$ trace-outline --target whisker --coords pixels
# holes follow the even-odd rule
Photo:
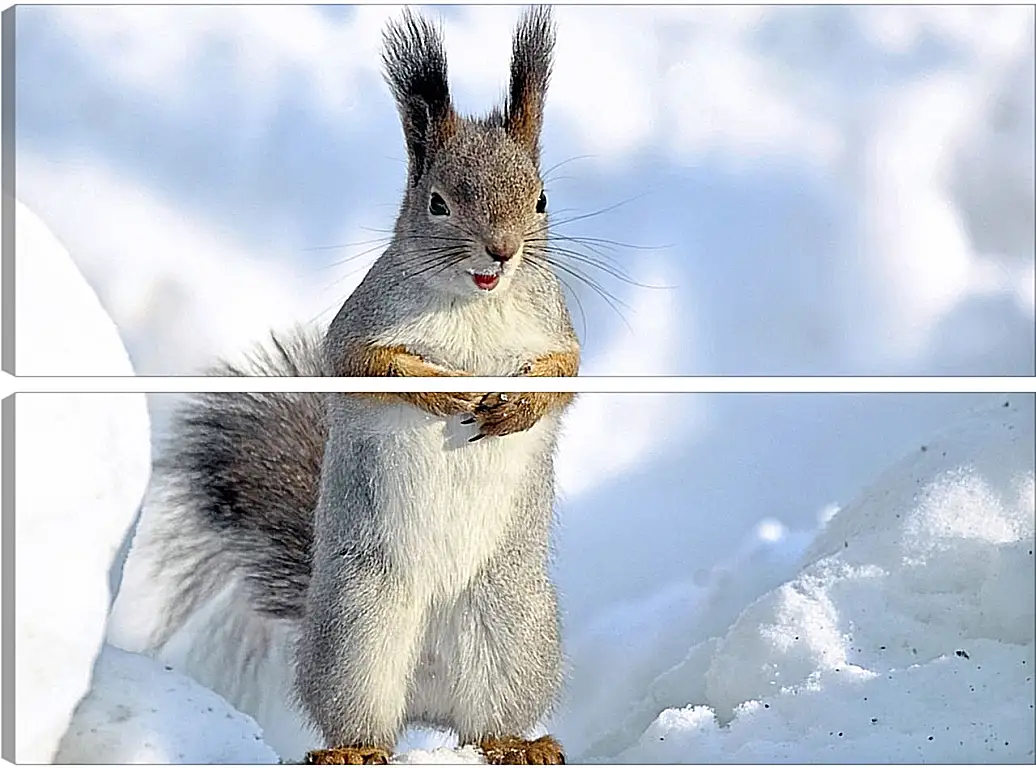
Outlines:
[[[629,331],[633,330],[625,314],[620,307],[629,309],[628,305],[621,301],[579,272],[568,269],[561,265],[554,265],[556,269],[560,269],[574,277],[589,287],[602,298],[605,302],[620,319]],[[571,285],[566,282],[574,297],[578,294]]]
[[[596,251],[593,255],[558,245],[552,241],[540,246],[542,250],[572,257],[576,260],[596,266],[605,271],[613,270],[613,276],[629,281],[629,275],[613,257]],[[600,258],[601,265],[596,263]]]
[[[383,229],[379,228],[362,226],[360,229],[365,231],[374,232],[391,235],[395,235],[395,229]]]
[[[429,259],[433,259],[454,253],[468,253],[467,244],[464,241],[460,244],[454,244],[444,245],[411,253],[397,262],[399,266],[407,267],[416,263],[420,263]]]
[[[371,263],[352,270],[340,276],[322,290],[320,294],[325,294],[339,285],[346,280],[363,271],[370,268],[374,262]]]
[[[391,242],[391,238],[387,237],[382,237],[358,242],[332,245],[307,247],[299,250],[302,252],[314,252],[362,246],[369,245],[373,243],[387,243]]]
[[[638,195],[589,213],[576,216],[560,221],[551,221],[549,226],[554,227],[563,226],[575,222],[598,216],[617,209],[623,206],[647,196],[648,192]]]
[[[320,270],[330,269],[355,260],[389,245],[394,242],[408,243],[418,241],[446,242],[455,243],[467,242],[466,238],[424,235],[403,235],[393,238],[382,238],[358,243],[329,246],[322,246],[300,249],[305,252],[322,251],[350,247],[356,247],[370,243],[376,244],[360,252],[319,267]]]
[[[462,237],[446,235],[407,234],[409,235],[402,235],[397,238],[400,241],[405,241],[426,240],[433,241],[456,242],[467,242],[469,237]]]
[[[569,241],[587,242],[597,244],[603,247],[624,248],[639,250],[649,250],[653,251],[671,249],[674,244],[669,244],[653,246],[627,243],[606,238],[601,238],[582,236],[565,235],[558,233],[550,233],[553,238]]]
[[[371,253],[379,250],[387,245],[387,244],[379,244],[358,253],[321,266],[316,269],[320,270],[326,270],[334,268],[356,260]]]
[[[438,275],[455,266],[464,261],[465,255],[456,255],[442,261],[431,264],[424,268],[413,273],[406,275],[406,279],[412,279],[426,274],[433,275]]]
[[[549,178],[549,174],[566,164],[580,160],[589,159],[596,157],[596,155],[587,154],[587,155],[574,156],[553,165],[541,174],[541,178],[546,182]]]
[[[428,264],[417,270],[409,273],[405,275],[406,279],[411,279],[437,269],[441,271],[462,261],[469,255],[466,249],[442,254]]]
[[[602,295],[602,297],[606,297],[630,311],[631,307],[618,297],[609,291],[596,279],[582,271],[577,267],[573,265],[569,265],[555,259],[551,259],[549,255],[543,255],[542,260],[553,268],[562,270],[576,277]]]
[[[553,209],[550,210],[550,214],[554,216],[574,211],[579,209],[569,207],[571,208]]]
[[[545,250],[563,255],[574,260],[600,270],[608,275],[629,285],[652,290],[671,290],[676,287],[672,285],[655,285],[643,283],[630,277],[621,267],[599,262],[589,255],[555,246],[549,246]]]
[[[558,275],[545,264],[534,259],[530,259],[526,262],[532,267],[559,280],[568,290],[572,297],[575,301],[581,317],[582,329],[582,337],[585,341],[588,333],[588,329],[585,310],[577,291],[565,280],[563,276]]]
[[[659,286],[653,286],[641,283],[633,279],[620,268],[600,262],[589,256],[567,249],[560,248],[555,245],[544,249],[545,253],[561,256],[583,265],[597,269],[613,278],[629,285],[644,288],[659,288]]]
[[[593,245],[580,242],[581,241],[555,236],[547,238],[539,238],[533,241],[539,244],[540,248],[553,247],[557,247],[553,244],[558,240],[580,246],[588,249],[596,256],[600,258],[617,269],[622,270],[622,266],[618,262],[611,254],[606,253]]]
[[[414,263],[423,262],[429,258],[433,259],[457,249],[457,245],[446,245],[420,251],[410,255],[397,263],[404,269]],[[330,290],[345,280],[363,270],[368,269],[372,265],[368,264],[351,271],[341,276],[324,289],[324,292]],[[322,268],[324,269],[341,265],[358,257],[363,254],[357,255]]]
[[[470,226],[466,225],[462,222],[453,221],[452,226],[468,238],[469,242],[477,242],[479,239],[478,235],[472,230]]]
[[[574,268],[551,259],[547,256],[541,253],[531,256],[530,260],[540,258],[553,269],[562,271],[570,275],[586,285],[601,297],[622,320],[629,330],[633,330],[620,308],[620,305],[628,310],[632,309],[624,302],[612,294],[597,281]]]

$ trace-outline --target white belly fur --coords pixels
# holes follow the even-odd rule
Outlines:
[[[461,425],[462,415],[446,419],[436,418],[406,405],[382,407],[362,425],[392,444],[386,447],[394,462],[377,485],[383,539],[394,556],[409,566],[406,571],[415,575],[414,591],[429,598],[448,598],[459,593],[497,549],[511,519],[515,499],[531,465],[551,447],[555,417],[548,415],[530,430],[501,437],[488,437],[471,444],[468,439],[476,433],[476,425]]]
[[[527,299],[510,292],[500,297],[451,306],[440,311],[429,311],[372,339],[373,343],[384,346],[400,345],[430,362],[482,376],[511,376],[525,364],[558,348],[558,339],[544,328],[536,306]]]

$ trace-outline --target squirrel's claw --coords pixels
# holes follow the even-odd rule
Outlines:
[[[550,395],[545,396],[538,393],[487,393],[474,409],[473,418],[479,425],[481,435],[470,442],[485,436],[494,436],[499,437],[527,430],[533,426],[546,411],[549,404]]]

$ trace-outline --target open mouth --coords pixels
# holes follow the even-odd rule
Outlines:
[[[474,283],[480,290],[489,291],[493,290],[499,282],[500,278],[499,272],[485,273],[470,271],[471,276]]]

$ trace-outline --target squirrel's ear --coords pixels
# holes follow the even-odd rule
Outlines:
[[[535,162],[539,162],[539,143],[545,98],[552,67],[555,41],[555,30],[551,8],[547,6],[536,6],[524,12],[514,33],[511,65],[510,88],[505,110],[507,132],[529,152]]]
[[[409,159],[409,177],[411,186],[415,185],[424,173],[431,158],[456,129],[456,114],[453,108],[448,87],[446,58],[440,33],[429,21],[413,15],[407,8],[400,21],[389,22],[384,33],[383,62],[385,77],[396,101],[405,135]]]

